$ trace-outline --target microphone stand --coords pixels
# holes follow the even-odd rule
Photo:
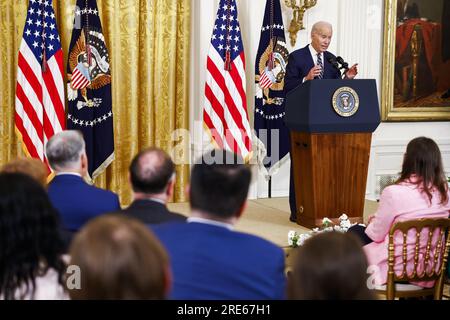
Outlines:
[[[339,74],[342,79],[342,75],[339,66],[338,62],[332,57],[330,57],[327,59],[330,64],[334,67],[336,68],[339,73]]]

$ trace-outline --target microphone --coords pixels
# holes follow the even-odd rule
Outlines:
[[[336,62],[336,58],[332,56],[329,56],[331,57],[327,57],[329,58],[327,59],[329,63],[335,67],[335,68],[339,70],[340,69],[337,60]]]
[[[335,57],[332,55],[330,55],[327,59],[327,60],[338,72],[340,77],[342,77],[342,76],[339,65],[337,61],[336,57]]]
[[[348,72],[349,67],[348,69],[348,63],[345,62],[342,57],[338,56],[336,59],[336,60],[340,65],[341,63],[341,68],[339,69],[344,69],[346,73],[347,70]]]

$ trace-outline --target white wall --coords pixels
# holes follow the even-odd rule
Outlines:
[[[305,46],[309,41],[310,28],[316,21],[325,20],[333,24],[334,28],[333,39],[329,50],[337,55],[344,57],[349,64],[359,63],[359,78],[376,79],[379,92],[381,87],[382,55],[384,13],[383,0],[318,0],[317,5],[305,12],[304,23],[306,30],[299,31],[295,49]],[[399,171],[404,150],[408,141],[417,136],[424,135],[435,139],[442,150],[446,169],[450,174],[450,122],[413,122],[411,123],[381,123],[373,136],[367,187],[367,198],[376,199],[376,176],[384,174],[394,174]],[[206,57],[219,0],[193,0],[192,27],[191,112],[191,130],[193,142],[193,153],[196,158],[201,152],[202,107],[204,92]],[[237,0],[238,11],[246,58],[247,96],[248,108],[251,125],[253,124],[254,94],[254,66],[266,0]],[[273,176],[272,196],[288,196],[289,185],[289,161]],[[267,197],[267,184],[262,173],[255,168],[254,177],[249,196],[251,198],[260,198]],[[291,9],[286,7],[283,0],[281,0],[285,28],[288,28],[292,16]],[[290,51],[289,35],[286,31],[286,37]]]

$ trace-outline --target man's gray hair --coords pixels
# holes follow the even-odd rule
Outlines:
[[[311,34],[317,33],[318,32],[324,28],[330,28],[328,29],[332,30],[332,24],[328,22],[324,21],[318,21],[320,22],[316,22],[312,27]]]
[[[80,158],[83,153],[85,153],[85,142],[82,134],[80,131],[72,130],[66,130],[56,134],[47,142],[46,149],[46,153],[49,164],[55,170],[74,169],[78,169],[80,165]]]

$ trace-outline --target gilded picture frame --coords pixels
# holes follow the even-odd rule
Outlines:
[[[421,16],[418,8],[420,4],[425,6],[427,2],[398,0],[385,0],[384,35],[382,82],[382,121],[443,121],[450,120],[450,97],[446,97],[450,89],[450,80],[446,78],[446,72],[450,73],[450,58],[446,60],[445,52],[448,56],[448,44],[443,41],[444,37],[448,37],[449,26],[447,22],[441,23],[448,15],[450,10],[448,3],[442,0],[442,21],[428,19]],[[429,34],[439,34],[439,29],[441,33],[441,48],[433,51]],[[416,5],[407,15],[406,6]],[[429,8],[428,13],[432,9],[435,17],[439,15],[435,8]],[[430,37],[433,41],[439,44],[435,39],[439,37]],[[443,58],[439,62],[439,55]],[[434,2],[429,2],[431,7]]]

